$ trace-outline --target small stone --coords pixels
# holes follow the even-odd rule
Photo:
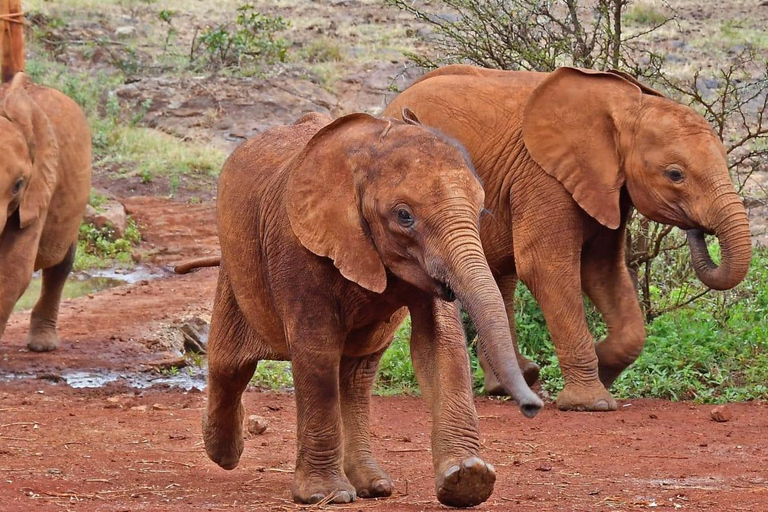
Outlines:
[[[538,468],[537,466],[536,471],[547,472],[551,471],[553,469],[551,464],[547,463],[542,463]]]
[[[720,405],[711,410],[710,415],[712,419],[717,422],[728,422],[733,418],[733,414],[730,408],[726,405]]]
[[[268,424],[267,420],[259,416],[255,415],[250,415],[248,419],[247,429],[250,434],[255,435],[261,435],[266,431]]]
[[[156,403],[152,405],[152,410],[170,410],[170,407],[157,403]]]
[[[658,419],[658,416],[655,414],[650,414],[649,417],[651,419]]]
[[[128,25],[126,26],[122,26],[117,28],[114,32],[116,36],[121,37],[127,37],[132,35],[136,33],[136,27]]]
[[[147,405],[139,405],[129,408],[132,410],[142,412],[146,412],[148,409]]]

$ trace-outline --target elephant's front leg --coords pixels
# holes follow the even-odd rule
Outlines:
[[[32,277],[42,226],[42,220],[24,229],[18,229],[18,219],[9,219],[4,231],[0,232],[0,340],[2,339],[8,320],[16,303],[27,288]]]
[[[432,413],[432,441],[433,461],[436,474],[436,489],[438,500],[445,505],[461,507],[473,506],[486,501],[493,491],[496,476],[494,467],[479,458],[479,441],[478,422],[472,394],[468,353],[457,306],[434,298],[409,307],[412,318],[411,355],[419,385]]]
[[[291,348],[291,357],[297,407],[297,458],[294,478],[291,489],[294,500],[299,503],[316,503],[326,500],[335,503],[348,503],[356,499],[356,492],[343,471],[343,431],[339,395],[339,373],[342,348],[341,334],[336,326],[327,325],[336,316],[333,312],[307,311],[298,315],[294,325],[287,325],[288,341]]]
[[[56,329],[60,303],[62,294],[66,280],[72,268],[75,257],[76,244],[72,244],[62,261],[55,266],[43,270],[42,291],[39,299],[31,312],[30,328],[27,339],[27,346],[29,350],[36,352],[45,352],[54,350],[58,347],[59,341]]]
[[[625,242],[625,233],[623,229],[612,232],[595,241],[583,257],[582,276],[582,286],[589,297],[601,313],[608,328],[608,333],[605,339],[596,344],[600,379],[606,388],[610,387],[623,370],[635,361],[642,351],[645,341],[645,326],[636,291],[625,262],[624,246]]]
[[[516,274],[509,274],[501,277],[498,281],[499,289],[504,300],[509,324],[511,337],[514,347],[516,358],[527,384],[531,386],[538,380],[540,369],[538,365],[524,356],[519,349],[516,333],[514,303],[515,297],[515,291],[518,280]],[[482,350],[478,350],[478,358],[480,365],[484,372],[484,387],[487,394],[492,395],[507,395],[506,391],[494,375],[486,361]]]
[[[371,390],[376,374],[379,362],[384,350],[364,357],[342,357],[340,371],[341,408],[344,428],[344,471],[350,482],[355,487],[357,495],[363,498],[385,497],[391,495],[394,487],[392,480],[374,459],[370,441],[370,404]]]
[[[557,405],[560,410],[591,411],[608,411],[617,409],[616,401],[598,379],[598,361],[595,351],[594,342],[586,321],[580,282],[580,263],[578,250],[549,256],[518,258],[518,271],[522,280],[529,288],[542,309],[557,355],[566,385],[557,398]],[[536,255],[546,255],[547,251],[539,250]]]

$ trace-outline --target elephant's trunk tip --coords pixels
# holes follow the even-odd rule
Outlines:
[[[518,404],[522,414],[528,418],[532,418],[536,416],[543,407],[543,403],[541,399],[536,395],[531,392],[533,396],[528,400]]]

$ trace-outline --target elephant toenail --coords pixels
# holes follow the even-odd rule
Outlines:
[[[322,494],[318,493],[311,495],[308,501],[309,504],[314,504],[318,503],[324,499],[326,497]]]
[[[391,485],[389,481],[382,479],[377,481],[374,485],[374,489],[378,494],[391,493]]]
[[[444,474],[444,478],[447,479],[451,477],[455,474],[459,472],[461,468],[460,467],[459,465],[454,465],[449,468]]]
[[[462,464],[465,468],[473,468],[477,466],[482,466],[483,462],[480,458],[476,457],[471,457],[469,458],[464,460]]]

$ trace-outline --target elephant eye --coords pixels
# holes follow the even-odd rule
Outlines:
[[[684,178],[683,172],[680,169],[674,168],[666,170],[666,174],[669,179],[674,182],[677,183],[681,182]]]
[[[19,178],[14,184],[12,189],[12,193],[13,195],[17,195],[21,190],[24,181],[23,178]]]
[[[402,227],[408,228],[412,227],[415,221],[412,215],[408,210],[404,208],[399,208],[396,213],[398,222]]]

